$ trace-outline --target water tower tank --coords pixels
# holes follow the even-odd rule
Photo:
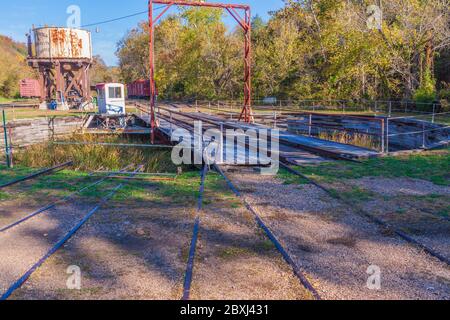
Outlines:
[[[35,44],[36,50],[36,54],[35,58],[40,59],[92,59],[91,33],[87,30],[53,27],[44,27],[40,28],[34,29]]]

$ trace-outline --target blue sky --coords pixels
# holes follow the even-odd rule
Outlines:
[[[147,7],[147,0],[130,0],[124,1],[108,0],[21,0],[19,1],[3,1],[0,13],[0,34],[8,36],[18,41],[26,42],[25,35],[33,25],[38,26],[48,25],[65,26],[69,15],[65,11],[71,5],[78,5],[81,9],[81,24],[84,25],[145,11]],[[99,33],[95,33],[97,27],[87,28],[93,31],[92,37],[94,54],[99,54],[104,58],[108,65],[113,65],[117,63],[115,52],[116,44],[128,30],[136,26],[137,22],[147,18],[143,15],[99,26]],[[209,2],[240,3],[252,5],[252,15],[260,15],[263,19],[267,20],[269,16],[268,12],[283,7],[283,0],[209,0]],[[231,28],[235,26],[234,20],[227,15],[224,20]]]

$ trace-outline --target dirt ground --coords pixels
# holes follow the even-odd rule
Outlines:
[[[305,269],[313,284],[324,299],[450,299],[450,269],[446,264],[442,263],[356,214],[350,207],[343,205],[318,188],[311,185],[287,184],[278,178],[261,176],[253,173],[241,174],[233,173],[229,176],[238,186],[250,203],[254,206],[296,259],[297,263]],[[375,268],[380,271],[381,288],[368,287],[368,281],[371,274],[367,273]],[[446,242],[450,233],[445,231]]]

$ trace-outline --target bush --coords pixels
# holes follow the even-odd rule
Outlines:
[[[18,84],[19,78],[17,74],[13,73],[11,73],[3,83],[0,88],[0,95],[6,98],[11,98],[18,94]]]
[[[414,96],[414,101],[417,103],[433,103],[436,99],[436,92],[435,88],[436,84],[430,73],[431,72],[426,72],[426,73],[422,82],[419,88],[415,91]]]
[[[438,93],[438,98],[442,107],[441,113],[442,112],[446,112],[450,111],[450,84],[447,84],[443,86],[443,87]]]

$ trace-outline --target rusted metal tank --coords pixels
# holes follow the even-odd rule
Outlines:
[[[92,59],[91,33],[86,30],[66,28],[50,27],[40,28],[34,29],[35,44],[36,50],[36,54],[35,58],[42,59]]]
[[[41,93],[39,81],[34,79],[24,79],[19,82],[20,96],[23,98],[36,98],[41,96]]]

